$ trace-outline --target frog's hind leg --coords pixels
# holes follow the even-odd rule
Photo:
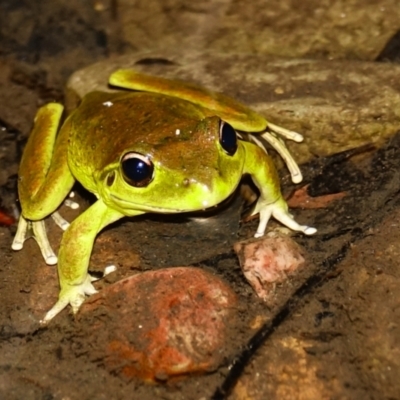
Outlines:
[[[223,120],[230,123],[237,130],[248,132],[260,132],[265,130],[268,124],[264,117],[255,112],[246,106],[230,97],[220,93],[208,90],[200,86],[187,82],[146,75],[130,69],[122,69],[114,72],[109,79],[109,84],[129,89],[164,94],[173,97],[183,99],[212,111],[214,115],[218,116]]]
[[[291,131],[271,123],[266,120],[265,118],[239,102],[231,98],[220,93],[214,92],[197,85],[181,81],[174,81],[167,79],[143,74],[133,70],[127,69],[122,69],[114,72],[109,79],[109,84],[129,89],[158,93],[186,100],[199,105],[207,109],[211,110],[223,120],[230,123],[236,130],[249,133],[249,139],[255,143],[266,152],[266,148],[258,138],[260,136],[264,138],[280,155],[284,160],[289,170],[294,183],[299,183],[302,179],[302,175],[299,167],[295,161],[284,143],[277,135],[283,136],[284,138],[298,142],[303,141],[303,136],[297,132]]]
[[[63,130],[57,135],[63,109],[62,105],[55,103],[50,103],[39,110],[36,116],[34,127],[27,143],[20,165],[18,189],[22,212],[19,220],[17,232],[12,244],[12,250],[21,250],[25,240],[33,235],[36,240],[47,264],[52,265],[57,263],[57,257],[52,249],[48,239],[44,223],[44,218],[55,213],[53,217],[64,230],[69,225],[56,211],[73,186],[74,179],[68,167],[67,161],[68,129]]]

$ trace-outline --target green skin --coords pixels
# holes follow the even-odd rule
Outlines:
[[[44,322],[48,321],[70,303],[75,313],[87,295],[95,292],[87,269],[95,238],[103,228],[125,216],[136,216],[147,212],[176,213],[200,210],[216,205],[228,197],[237,187],[243,174],[249,174],[261,192],[254,213],[260,213],[260,224],[255,236],[263,236],[269,218],[273,216],[292,229],[311,234],[316,230],[296,223],[289,213],[280,191],[278,175],[270,157],[257,145],[239,139],[235,155],[228,155],[219,143],[220,120],[228,122],[237,130],[248,132],[259,132],[266,129],[268,121],[246,107],[229,98],[192,85],[148,76],[127,70],[119,70],[111,76],[110,83],[116,86],[140,91],[123,91],[115,93],[94,92],[85,96],[81,104],[59,128],[63,107],[53,102],[41,108],[36,116],[34,128],[22,158],[19,175],[19,193],[22,210],[20,225],[31,223],[34,233],[39,232],[43,219],[55,212],[69,193],[76,180],[97,197],[97,201],[88,209],[73,221],[63,235],[58,257],[58,270],[61,289],[58,302],[46,315]],[[129,152],[141,153],[150,158],[154,165],[154,177],[146,187],[133,187],[124,180],[120,164],[122,157]],[[43,229],[44,239],[36,237],[40,246],[47,238]]]

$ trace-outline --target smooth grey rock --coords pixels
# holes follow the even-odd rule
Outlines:
[[[183,49],[214,50],[220,52],[244,52],[256,54],[268,54],[293,58],[313,58],[373,60],[380,52],[392,35],[400,29],[400,4],[394,0],[367,1],[363,0],[338,0],[332,1],[310,0],[303,1],[293,0],[256,0],[248,1],[226,0],[201,0],[194,2],[183,0],[170,0],[166,1],[152,0],[119,0],[116,12],[119,24],[118,33],[133,50],[156,49]]]

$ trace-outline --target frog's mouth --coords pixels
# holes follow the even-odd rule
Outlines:
[[[131,201],[128,201],[117,196],[113,194],[109,194],[112,201],[112,206],[122,213],[128,216],[132,214],[132,215],[136,215],[139,213],[145,213],[149,212],[154,213],[170,214],[177,213],[181,213],[197,211],[205,211],[213,208],[217,206],[227,198],[230,194],[221,198],[216,198],[205,200],[201,203],[197,204],[191,207],[161,207],[157,205],[142,204]]]

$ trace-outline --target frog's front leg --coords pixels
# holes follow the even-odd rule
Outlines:
[[[15,250],[21,250],[25,240],[29,237],[28,232],[32,229],[33,236],[38,243],[46,263],[51,265],[57,263],[57,258],[52,249],[48,240],[43,219],[54,213],[71,189],[74,179],[69,169],[67,161],[68,139],[69,131],[67,123],[57,136],[63,109],[62,105],[55,103],[51,103],[42,107],[36,115],[34,126],[24,151],[19,171],[18,191],[22,210],[16,235],[11,247]]]
[[[88,273],[88,269],[89,261],[95,239],[98,233],[106,226],[125,216],[119,212],[111,209],[99,200],[72,222],[64,234],[61,243],[58,260],[58,269],[60,284],[61,288],[58,301],[46,315],[42,322],[45,323],[49,321],[67,306],[71,305],[75,314],[85,299],[85,295],[90,295],[96,292],[91,282],[94,280]]]
[[[244,172],[250,174],[254,182],[260,191],[260,196],[253,211],[253,215],[259,213],[260,217],[260,221],[256,232],[255,237],[260,237],[264,235],[267,224],[269,220],[272,216],[283,224],[293,230],[302,232],[308,235],[314,234],[317,229],[304,225],[300,225],[294,220],[293,216],[289,213],[287,204],[283,198],[280,191],[279,178],[275,167],[270,157],[259,147],[247,142],[241,142],[245,148],[246,154],[246,160],[244,168]]]

